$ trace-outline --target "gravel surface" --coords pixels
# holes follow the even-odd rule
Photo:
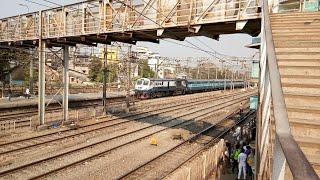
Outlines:
[[[0,156],[1,163],[0,170],[1,171],[39,160],[46,157],[60,154],[106,140],[107,142],[98,144],[67,155],[54,160],[41,163],[41,166],[30,167],[22,171],[6,177],[3,179],[25,179],[39,173],[45,172],[51,169],[55,169],[64,165],[116,147],[157,131],[162,131],[154,135],[149,136],[133,143],[120,147],[101,156],[84,162],[79,165],[67,169],[47,178],[52,179],[93,179],[111,179],[117,177],[142,163],[147,161],[173,147],[186,138],[213,123],[219,118],[231,112],[231,107],[217,111],[217,108],[205,108],[226,101],[225,100],[216,100],[175,111],[166,114],[166,116],[157,116],[138,121],[134,121],[90,133],[45,144],[38,147],[10,154],[10,156]],[[2,142],[8,142],[29,137],[33,137],[69,129],[66,127],[54,129],[38,132],[31,135],[28,134],[7,138],[8,140]],[[184,102],[189,100],[204,99],[208,100],[213,97],[221,94],[220,92],[196,94],[186,96]],[[145,110],[149,108],[155,108],[163,106],[168,106],[165,101],[162,103],[157,102],[157,99],[151,99],[149,105],[145,101],[141,101],[141,106],[146,108],[140,108],[137,112]],[[110,120],[112,116],[99,119],[92,119],[88,121],[79,122],[80,126],[97,123],[98,122]],[[159,123],[173,117],[178,117],[184,114],[191,113],[196,112],[187,116],[156,126],[151,125]],[[167,129],[167,128],[186,121],[191,120],[189,125],[185,124],[184,126]],[[168,98],[167,99],[178,104],[182,98],[177,96]],[[150,127],[132,134],[122,137],[117,136],[150,126]],[[74,134],[86,130],[84,128],[66,132],[65,134]],[[152,137],[157,138],[158,146],[149,145]],[[124,118],[115,121],[104,123],[110,125],[128,120]],[[49,138],[64,137],[64,132],[61,132]],[[0,145],[0,151],[8,149]],[[180,135],[181,139],[172,137]],[[201,144],[194,143],[196,147]],[[114,137],[116,139],[107,140]]]

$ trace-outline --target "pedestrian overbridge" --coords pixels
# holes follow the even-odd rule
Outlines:
[[[220,34],[241,33],[246,33],[252,35],[258,35],[260,32],[260,9],[258,4],[258,0],[91,0],[51,9],[0,19],[0,43],[7,45],[38,46],[40,39],[44,39],[48,47],[65,45],[69,45],[73,46],[77,44],[95,45],[98,43],[107,44],[113,41],[132,43],[139,41],[144,41],[157,42],[162,38],[169,38],[181,40],[189,36],[205,36],[217,39]]]

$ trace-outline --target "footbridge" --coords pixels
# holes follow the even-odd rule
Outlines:
[[[134,43],[137,41],[146,41],[157,42],[161,38],[171,38],[181,40],[188,36],[206,36],[214,38],[218,38],[219,34],[243,32],[253,35],[257,35],[260,31],[259,25],[260,14],[257,0],[227,0],[223,1],[187,0],[90,0],[57,8],[0,19],[0,42],[18,45],[38,46],[39,39],[44,39],[47,43],[47,47],[61,45],[73,45],[80,44],[94,45],[97,43],[109,43],[112,41],[119,41],[129,43]]]

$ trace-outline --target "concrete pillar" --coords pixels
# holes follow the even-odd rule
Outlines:
[[[30,64],[29,75],[30,73],[29,78],[29,86],[30,94],[34,94],[34,88],[33,90],[34,85],[33,87],[34,81],[33,70],[34,70],[33,66],[34,64],[33,57],[31,56],[30,60]]]
[[[38,48],[39,54],[39,66],[38,92],[38,107],[39,111],[38,112],[40,123],[40,125],[43,125],[45,122],[45,61],[46,57],[45,52],[46,43],[40,39],[39,42],[39,50]]]
[[[64,86],[63,97],[63,119],[64,121],[68,121],[68,107],[69,87],[69,48],[68,46],[64,46],[63,49],[63,58],[64,62],[63,75],[63,82]]]
[[[104,49],[104,54],[103,69],[103,96],[102,100],[103,100],[104,113],[107,113],[107,104],[106,89],[107,91],[106,83],[107,79],[106,81],[107,77],[107,44]]]
[[[218,68],[216,66],[215,71],[215,79],[218,79]]]

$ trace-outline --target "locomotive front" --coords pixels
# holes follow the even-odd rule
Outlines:
[[[138,79],[135,85],[135,96],[140,99],[150,98],[148,97],[149,95],[148,91],[150,90],[150,80],[146,78],[142,78]]]

